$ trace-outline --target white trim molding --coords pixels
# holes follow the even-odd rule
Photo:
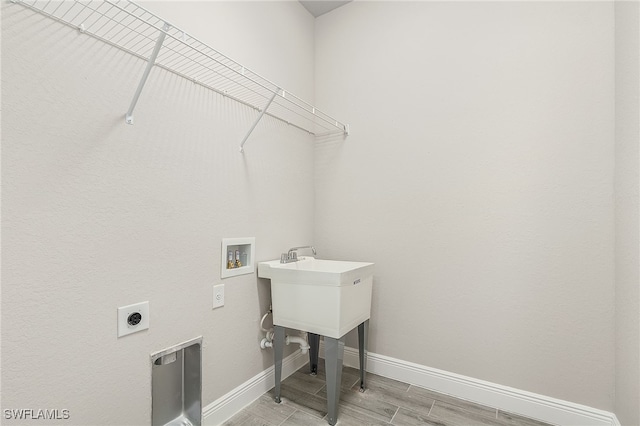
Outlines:
[[[368,372],[494,408],[556,425],[569,426],[621,426],[617,418],[613,413],[578,404],[445,371],[369,352],[367,356],[367,368]],[[220,425],[274,387],[274,369],[273,365],[204,408],[203,413],[203,424],[207,426]],[[308,362],[308,355],[302,354],[299,350],[283,360],[283,380]],[[358,349],[345,346],[344,366],[359,368]],[[320,357],[324,354],[323,341],[320,345]]]
[[[420,387],[512,413],[553,424],[565,426],[620,426],[618,419],[613,413],[578,404],[457,374],[373,353],[368,351],[366,367],[368,372]],[[359,369],[359,358],[357,349],[345,347],[344,365]],[[322,341],[319,354],[323,354]]]
[[[203,425],[210,426],[220,425],[274,387],[275,373],[274,365],[265,370],[203,408]],[[282,380],[292,374],[303,366],[308,362],[308,354],[303,354],[298,350],[283,360]]]

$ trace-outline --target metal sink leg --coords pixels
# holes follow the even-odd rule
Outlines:
[[[333,426],[337,422],[340,393],[341,377],[344,353],[344,343],[341,339],[331,338],[325,336],[324,340],[325,344],[325,358],[326,380],[328,411],[328,423]]]
[[[360,379],[360,392],[364,392],[366,388],[366,369],[367,353],[368,335],[369,321],[368,319],[362,323],[358,327],[359,353]]]
[[[317,375],[318,360],[319,356],[319,351],[320,335],[308,332],[308,340],[310,348],[309,352],[310,368],[310,373],[313,375]]]
[[[274,354],[275,376],[275,392],[274,401],[279,404],[281,401],[280,395],[281,391],[282,363],[283,359],[283,354],[285,339],[285,328],[281,326],[274,326],[274,337],[273,342]]]

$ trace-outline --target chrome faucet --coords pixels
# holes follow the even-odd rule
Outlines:
[[[289,263],[298,261],[297,250],[301,249],[310,248],[314,256],[316,255],[316,249],[312,246],[299,246],[301,247],[296,247],[289,249],[287,253],[282,253],[280,263]]]

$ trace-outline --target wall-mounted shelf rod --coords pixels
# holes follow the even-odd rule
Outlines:
[[[166,32],[170,26],[166,21],[163,28],[160,32],[153,51],[148,61],[144,72],[141,80],[135,93],[129,108],[125,116],[126,124],[133,124],[133,111],[136,105],[140,95],[149,75],[151,70],[154,65],[161,47],[163,43],[166,36]]]
[[[240,145],[240,152],[242,153],[244,152],[243,147],[245,143],[259,122],[262,118],[273,101],[278,94],[279,93],[275,92],[261,112],[260,114],[242,141]]]
[[[313,135],[348,134],[349,126],[333,117],[223,54],[130,0],[118,0],[90,1],[12,0],[15,2],[98,39],[146,61],[145,69],[126,116],[127,123],[133,123],[133,112],[151,71],[154,66],[189,80],[194,83],[251,108],[260,113],[241,143],[241,148],[259,122],[265,115],[279,120]]]

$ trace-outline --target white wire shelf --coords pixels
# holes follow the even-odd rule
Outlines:
[[[259,113],[256,120],[240,145],[242,152],[242,146],[263,116],[267,115],[316,136],[338,133],[348,135],[349,129],[348,125],[323,112],[274,83],[233,60],[137,4],[128,0],[81,1],[75,0],[11,0],[57,21],[147,61],[147,66],[126,115],[127,124],[133,124],[133,112],[148,76],[154,65],[254,109]]]

